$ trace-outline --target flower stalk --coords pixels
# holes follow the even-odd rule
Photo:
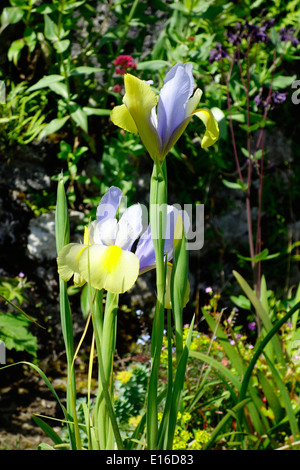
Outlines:
[[[150,185],[150,223],[155,254],[156,262],[156,281],[157,295],[153,325],[152,333],[151,352],[151,371],[149,383],[147,410],[147,447],[150,451],[156,449],[158,436],[158,377],[162,344],[163,340],[164,320],[165,275],[164,245],[165,241],[166,220],[167,184],[166,164],[165,160],[162,165],[156,160],[153,166],[153,170]]]

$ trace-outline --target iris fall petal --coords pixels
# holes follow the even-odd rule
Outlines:
[[[68,281],[75,273],[79,274],[79,260],[86,247],[85,245],[74,243],[70,243],[62,248],[58,254],[57,260],[58,268],[58,272],[61,277],[64,281]]]
[[[92,245],[82,253],[79,262],[79,270],[82,277],[96,289],[105,289],[110,292],[115,293],[123,293],[133,286],[139,274],[139,260],[136,255],[128,251],[123,250],[117,246],[113,245],[108,247],[99,245]]]
[[[201,145],[202,148],[206,148],[212,145],[218,140],[219,136],[219,128],[216,120],[213,115],[211,111],[207,109],[197,109],[193,114],[197,116],[200,120],[201,119],[204,124],[206,128],[206,130],[202,140]]]

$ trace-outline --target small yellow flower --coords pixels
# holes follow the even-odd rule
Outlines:
[[[182,422],[184,423],[188,423],[191,419],[191,414],[188,412],[184,412],[182,416]]]
[[[131,428],[136,428],[136,426],[140,423],[142,416],[140,415],[136,416],[133,416],[129,418],[128,423]]]
[[[210,436],[208,432],[204,430],[198,430],[197,432],[196,430],[195,437],[196,441],[201,444],[205,444],[205,443],[209,442],[210,438]]]
[[[121,371],[116,374],[116,380],[118,380],[123,384],[124,384],[128,383],[133,375],[132,372],[128,371]]]

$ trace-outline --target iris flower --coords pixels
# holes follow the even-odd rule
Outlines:
[[[125,93],[122,105],[114,107],[111,113],[111,119],[114,124],[129,132],[138,133],[142,141],[153,160],[162,162],[170,150],[184,131],[193,116],[200,118],[205,126],[206,130],[201,143],[202,148],[206,148],[215,143],[219,136],[218,124],[210,110],[197,107],[203,92],[199,89],[194,90],[194,81],[191,64],[178,63],[167,74],[159,96],[157,96],[148,83],[128,73],[124,75]]]
[[[115,218],[122,196],[122,192],[119,188],[111,187],[101,200],[97,209],[96,220],[90,223],[85,229],[83,243],[71,243],[63,247],[58,254],[57,261],[59,274],[64,281],[69,281],[73,275],[74,284],[79,285],[89,282],[96,289],[104,289],[113,293],[123,293],[132,287],[139,275],[155,267],[155,255],[150,226],[146,230],[143,234],[142,211],[140,204],[135,204],[126,209],[120,219]],[[174,206],[167,206],[167,231],[165,241],[165,251],[168,261],[172,259],[174,229],[179,212]],[[132,251],[134,243],[139,239],[135,251]],[[185,217],[186,224],[188,224],[187,218]]]

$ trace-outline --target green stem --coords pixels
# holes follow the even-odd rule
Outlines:
[[[154,164],[150,187],[150,219],[151,231],[154,247],[156,259],[156,274],[157,296],[157,300],[162,304],[164,304],[165,271],[164,253],[167,207],[167,182],[166,167],[165,160],[161,165],[157,160]]]
[[[168,378],[167,391],[166,402],[163,415],[160,426],[158,438],[158,444],[157,448],[160,449],[165,450],[167,445],[168,432],[169,428],[169,420],[171,407],[172,403],[173,381],[173,375],[172,346],[171,323],[171,312],[168,308],[167,313],[167,322],[168,344]]]
[[[161,164],[155,160],[154,164],[150,187],[150,224],[156,259],[156,278],[157,296],[155,312],[152,331],[151,352],[151,371],[149,383],[147,409],[147,442],[148,450],[156,449],[158,437],[157,395],[158,391],[158,377],[161,351],[163,338],[164,320],[165,271],[164,252],[167,205],[167,184],[166,165],[165,161]]]
[[[94,313],[92,314],[98,360],[98,374],[99,378],[98,391],[95,410],[95,423],[98,429],[98,438],[100,442],[100,448],[103,450],[113,450],[115,440],[119,449],[123,448],[122,442],[118,428],[113,408],[113,364],[116,342],[118,295],[110,293],[107,293],[103,327],[102,322]]]

